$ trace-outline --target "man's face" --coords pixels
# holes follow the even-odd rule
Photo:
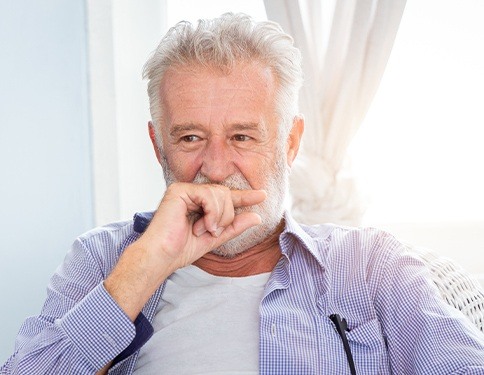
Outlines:
[[[161,126],[162,152],[160,159],[168,184],[173,182],[218,183],[237,189],[265,189],[268,194],[267,201],[252,210],[261,214],[263,224],[250,230],[226,244],[225,248],[218,249],[219,254],[231,256],[245,250],[263,241],[278,225],[282,217],[284,198],[287,182],[286,146],[278,137],[278,120],[275,104],[276,82],[270,70],[257,64],[239,64],[227,75],[215,70],[198,67],[167,71],[161,84],[162,101],[164,116]]]

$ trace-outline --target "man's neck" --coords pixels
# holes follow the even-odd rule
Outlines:
[[[273,234],[261,243],[231,258],[218,255],[211,253],[206,254],[192,264],[207,272],[215,276],[232,277],[241,277],[255,275],[272,271],[279,260],[281,256],[281,251],[279,245],[279,236],[283,229],[284,224],[282,223]]]

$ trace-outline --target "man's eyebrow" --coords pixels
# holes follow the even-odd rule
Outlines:
[[[195,130],[198,130],[202,127],[198,125],[193,123],[187,123],[185,124],[180,124],[174,125],[170,132],[170,136],[175,137],[183,133],[188,132]]]
[[[250,134],[254,134],[256,131],[258,135],[266,138],[268,130],[266,126],[262,123],[254,122],[248,122],[246,123],[236,123],[230,126],[231,131],[240,132],[253,132]]]
[[[260,123],[255,123],[249,122],[251,123],[236,123],[230,126],[231,129],[237,131],[257,130],[263,130],[263,125],[262,127]]]

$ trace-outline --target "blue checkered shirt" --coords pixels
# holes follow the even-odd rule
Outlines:
[[[282,255],[267,284],[260,308],[260,374],[349,374],[350,370],[342,339],[329,316],[337,314],[347,322],[347,338],[357,374],[484,374],[484,335],[459,312],[448,306],[439,296],[424,265],[389,234],[373,229],[346,228],[330,225],[300,226],[286,213],[286,228],[279,238]],[[137,214],[133,221],[114,224],[95,229],[79,237],[50,281],[47,298],[40,316],[27,318],[17,337],[14,353],[0,369],[0,374],[93,374],[111,360],[110,374],[131,374],[141,347],[153,334],[151,322],[163,291],[164,285],[153,295],[133,324],[105,290],[103,281],[116,264],[123,250],[137,239],[149,223],[153,214]]]

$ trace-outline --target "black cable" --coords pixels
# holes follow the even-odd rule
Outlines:
[[[356,372],[353,357],[351,353],[350,347],[346,336],[347,328],[347,323],[345,319],[340,317],[338,314],[333,314],[328,317],[334,324],[338,333],[342,339],[344,348],[350,369],[351,375],[356,375]]]

